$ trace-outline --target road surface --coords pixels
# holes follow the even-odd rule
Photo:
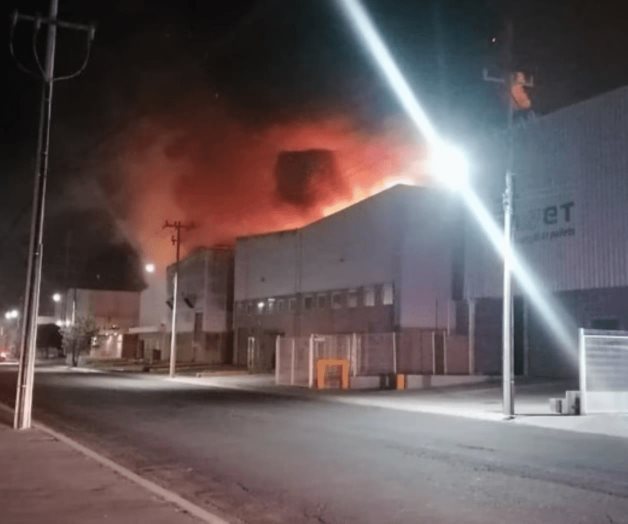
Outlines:
[[[242,522],[259,523],[595,523],[628,523],[628,440],[430,414],[410,413],[267,394],[187,385],[154,377],[41,371],[36,376],[35,417],[201,505],[217,508]],[[0,369],[0,399],[9,403],[14,396],[15,370]]]

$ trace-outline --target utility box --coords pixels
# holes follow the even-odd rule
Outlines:
[[[560,398],[550,398],[549,400],[550,408],[550,412],[558,414],[562,414],[563,407],[563,403],[564,399]]]
[[[566,396],[563,405],[563,414],[574,415],[580,415],[580,392],[576,390],[566,391]]]

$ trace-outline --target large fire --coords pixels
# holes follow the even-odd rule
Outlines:
[[[376,131],[362,129],[348,117],[338,117],[284,122],[269,126],[250,126],[230,117],[224,109],[216,107],[200,110],[195,106],[184,110],[139,121],[122,143],[120,161],[127,198],[127,220],[144,256],[163,266],[172,260],[173,251],[161,226],[166,219],[193,222],[197,227],[185,235],[184,251],[198,245],[232,242],[238,236],[298,227],[343,208],[398,183],[419,183],[423,182],[422,149],[416,138],[404,125],[387,125]]]

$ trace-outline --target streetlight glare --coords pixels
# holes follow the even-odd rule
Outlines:
[[[148,273],[154,273],[156,268],[155,269],[155,264],[151,263],[147,263],[145,266],[145,271]]]
[[[13,319],[17,319],[19,317],[19,313],[17,309],[12,309],[14,310],[10,310],[5,313],[5,319],[9,320]]]
[[[404,109],[425,140],[432,153],[433,173],[454,188],[458,188],[464,202],[500,256],[511,265],[511,271],[530,302],[540,314],[552,334],[563,350],[568,352],[573,343],[570,333],[569,318],[549,293],[544,292],[544,286],[518,254],[514,254],[510,239],[500,231],[493,217],[471,186],[466,183],[468,167],[461,152],[444,144],[394,60],[362,4],[359,0],[340,0],[340,4],[361,41],[369,52]]]
[[[457,148],[445,142],[440,141],[431,146],[429,167],[431,175],[451,189],[458,191],[468,188],[469,179],[469,168],[467,160],[463,152]]]
[[[52,296],[52,300],[56,303],[57,303],[61,302],[62,298],[61,294],[59,293],[54,293]]]

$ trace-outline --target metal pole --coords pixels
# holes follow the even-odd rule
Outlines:
[[[509,19],[506,28],[506,41],[505,45],[506,59],[506,77],[504,82],[507,92],[508,111],[507,116],[507,150],[505,182],[505,189],[503,197],[504,225],[503,282],[502,342],[503,348],[502,364],[503,392],[503,413],[506,418],[514,418],[514,362],[513,339],[513,305],[512,282],[512,245],[513,191],[513,122],[514,110],[511,91],[513,82],[512,61],[512,48],[513,32],[512,23]]]
[[[277,385],[279,384],[280,380],[280,336],[278,335],[276,336],[275,345],[275,380]]]
[[[172,313],[171,336],[170,352],[169,375],[172,379],[175,375],[176,367],[176,333],[177,313],[178,291],[179,262],[180,258],[180,231],[181,229],[180,224],[177,224],[176,231],[176,256],[173,280],[173,306]]]
[[[504,236],[503,291],[503,372],[503,410],[504,416],[510,418],[514,417],[514,386],[513,339],[513,305],[511,269],[512,265],[512,199],[513,195],[512,184],[512,174],[509,169],[506,174],[506,187],[504,195]]]
[[[20,358],[18,374],[14,420],[14,428],[19,430],[31,428],[34,369],[36,350],[37,320],[38,315],[43,251],[43,233],[49,150],[50,128],[53,92],[56,33],[56,24],[49,23],[47,29],[47,40],[38,135],[38,148],[33,195],[33,206],[30,235],[25,298],[20,347]],[[49,15],[50,20],[57,20],[58,0],[51,0]]]

